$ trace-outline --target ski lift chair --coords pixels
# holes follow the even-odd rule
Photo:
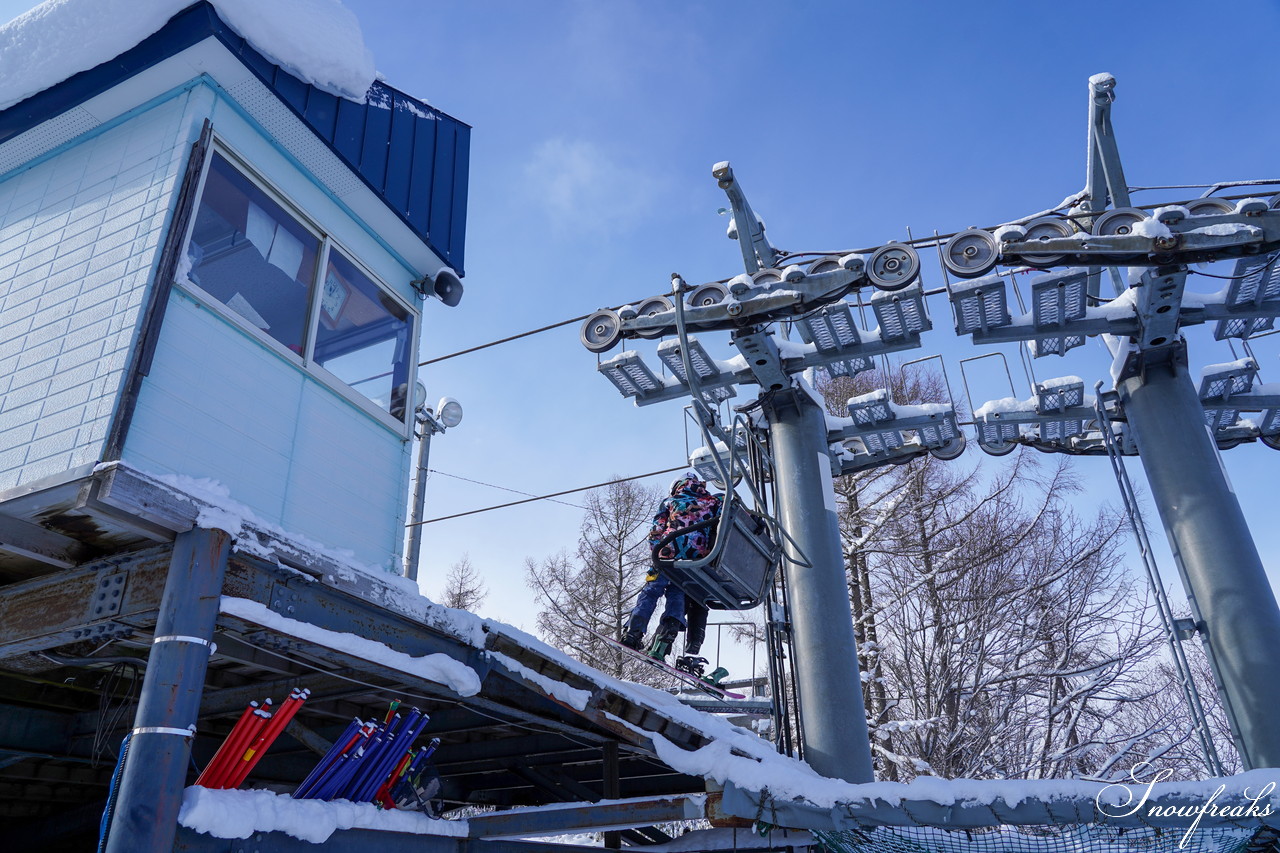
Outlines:
[[[720,513],[717,517],[669,532],[652,549],[652,565],[690,597],[709,609],[745,610],[756,607],[768,594],[780,556],[779,546],[774,542],[765,519],[749,510],[732,494],[726,496]],[[711,527],[713,543],[707,555],[693,560],[666,560],[658,557],[660,550],[678,537]]]

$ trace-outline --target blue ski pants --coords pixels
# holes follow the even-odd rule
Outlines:
[[[662,615],[663,619],[672,618],[678,621],[681,625],[685,624],[685,593],[661,574],[656,580],[648,581],[640,592],[628,622],[627,630],[645,633],[659,598],[665,594],[666,599]]]

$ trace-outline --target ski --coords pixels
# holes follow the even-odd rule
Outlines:
[[[617,640],[578,622],[573,624],[615,647],[620,649],[633,657],[677,678],[687,685],[720,699],[747,699],[746,695],[729,691],[690,672],[675,667],[662,660],[650,656],[641,651],[626,646]]]

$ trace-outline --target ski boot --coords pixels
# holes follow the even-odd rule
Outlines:
[[[698,656],[689,654],[685,654],[677,658],[675,662],[676,668],[689,673],[699,678],[703,677],[705,667],[708,662],[705,658]]]
[[[668,617],[661,621],[652,644],[648,652],[649,656],[665,663],[667,656],[670,652],[677,634],[683,626],[678,620]]]
[[[721,681],[728,675],[728,670],[722,666],[718,666],[709,674],[705,676],[701,676],[703,681],[719,687]]]
[[[639,651],[641,650],[643,639],[643,631],[627,630],[620,641],[623,646]]]

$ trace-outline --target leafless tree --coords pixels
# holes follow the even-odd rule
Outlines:
[[[864,680],[864,695],[881,779],[908,779],[917,775],[1027,778],[1089,775],[1116,768],[1150,751],[1162,737],[1178,734],[1169,718],[1142,721],[1142,711],[1169,692],[1160,675],[1160,636],[1144,590],[1123,565],[1124,519],[1105,508],[1082,518],[1071,504],[1078,487],[1067,460],[1040,463],[1026,450],[994,466],[942,462],[926,456],[902,466],[887,466],[839,478],[837,486],[850,597]],[[889,387],[897,403],[944,402],[947,390],[940,376],[921,371],[906,375],[865,374],[824,387],[832,413],[840,414],[845,399],[876,387]]]
[[[540,560],[525,559],[526,582],[533,591],[539,607],[537,626],[541,638],[608,673],[633,680],[652,681],[655,670],[594,635],[593,631],[620,641],[624,622],[643,583],[649,562],[647,535],[660,497],[657,491],[631,482],[619,482],[588,493],[577,549],[572,555],[565,551]]]
[[[476,610],[488,596],[488,590],[479,573],[472,564],[468,554],[464,554],[461,559],[450,566],[446,579],[442,603],[449,607],[466,610]]]

